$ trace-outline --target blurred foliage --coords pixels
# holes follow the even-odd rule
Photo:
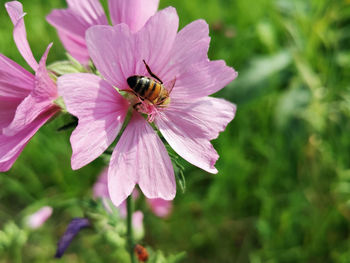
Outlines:
[[[236,118],[213,144],[221,156],[217,164],[219,175],[211,175],[185,163],[186,192],[177,194],[172,215],[165,220],[156,218],[141,201],[136,205],[145,212],[145,245],[169,254],[187,250],[186,262],[206,263],[217,262],[349,262],[350,178],[350,121],[350,2],[346,0],[197,0],[187,1],[161,0],[161,8],[173,4],[179,13],[181,27],[196,19],[203,18],[210,24],[211,45],[209,55],[211,59],[223,59],[239,72],[238,79],[216,95],[236,103],[238,107]],[[61,116],[40,130],[30,142],[10,172],[0,175],[0,262],[54,262],[55,245],[71,218],[84,216],[80,200],[91,197],[91,188],[103,166],[101,159],[78,171],[71,171],[70,163],[69,131],[57,133],[56,129],[68,121],[69,116]],[[51,9],[65,6],[64,0],[22,0],[27,15],[25,19],[30,43],[36,58],[40,57],[48,44],[53,40],[54,46],[49,56],[49,62],[65,59],[64,50],[58,39],[55,31],[44,19]],[[80,234],[60,262],[118,262],[118,252],[113,245],[91,230]],[[0,52],[28,68],[13,44],[11,22],[1,6]],[[41,229],[29,233],[21,228],[21,219],[42,205],[51,205],[54,209],[54,214]],[[153,257],[161,261],[164,255],[156,251]]]

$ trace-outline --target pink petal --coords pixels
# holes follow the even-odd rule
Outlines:
[[[68,52],[75,58],[83,64],[87,64],[88,60],[85,42],[85,31],[90,27],[94,25],[108,25],[108,21],[105,15],[103,8],[98,0],[67,0],[68,4],[68,9],[57,9],[52,11],[47,17],[47,21],[58,30],[60,38]],[[78,47],[82,48],[79,51]]]
[[[12,136],[22,130],[24,126],[26,126],[34,120],[37,116],[46,111],[53,106],[53,101],[57,96],[57,90],[56,86],[52,80],[49,76],[46,67],[46,62],[47,56],[52,44],[50,44],[47,49],[40,61],[39,66],[36,73],[35,80],[35,85],[34,89],[30,95],[25,98],[17,108],[15,116],[13,120],[9,126],[3,130],[3,133],[8,136]]]
[[[36,212],[28,217],[27,220],[27,224],[30,228],[35,229],[36,229],[43,225],[52,214],[53,210],[52,207],[46,206],[44,206]]]
[[[174,44],[177,33],[179,23],[179,19],[175,8],[169,7],[158,12],[148,20],[144,27],[136,34],[136,42],[137,52],[135,57],[139,67],[138,72],[144,72],[143,76],[147,72],[142,61],[143,58],[150,67],[152,71],[157,73],[157,74],[163,81],[167,81],[159,72],[167,65],[171,55],[171,51]]]
[[[128,89],[126,79],[133,75],[145,75],[147,71],[142,61],[144,59],[151,68],[153,72],[159,72],[168,62],[169,53],[173,45],[176,36],[178,25],[178,17],[175,8],[167,8],[158,12],[152,17],[148,21],[144,27],[136,33],[132,34],[126,25],[122,24],[114,27],[104,26],[96,26],[87,30],[86,37],[87,44],[90,56],[103,77],[111,83],[121,89]]]
[[[16,112],[17,107],[21,102],[30,92],[34,86],[34,76],[25,70],[20,66],[11,60],[4,56],[0,54],[0,134],[2,134],[2,129],[10,124]]]
[[[128,107],[128,102],[111,86],[105,81],[95,75],[89,74],[79,73],[77,74],[67,74],[59,78],[57,82],[59,93],[63,98],[69,112],[79,118],[79,123],[77,127],[73,132],[71,138],[71,142],[73,150],[72,161],[72,169],[78,169],[94,160],[105,151],[114,140],[121,129]]]
[[[34,87],[34,76],[24,69],[19,65],[8,58],[0,54],[0,98],[2,97],[16,99],[22,99],[26,97]]]
[[[50,109],[53,105],[52,101],[46,100],[41,101],[37,98],[31,94],[25,98],[19,105],[16,110],[15,116],[9,126],[3,129],[3,134],[10,136],[14,135],[20,131],[26,126],[32,122],[42,113]]]
[[[228,123],[233,119],[236,109],[235,105],[222,99],[206,97],[193,102],[177,101],[173,101],[169,107],[156,118],[156,123],[160,131],[171,147],[182,157],[189,162],[210,173],[218,173],[214,165],[219,156],[209,141],[218,136],[219,132],[223,131]]]
[[[90,57],[86,46],[85,39],[82,40],[82,39],[72,34],[66,33],[63,31],[58,30],[58,34],[61,41],[63,45],[70,55],[82,64],[85,65],[89,64]]]
[[[164,75],[166,79],[172,79],[177,76],[179,71],[184,69],[193,64],[202,61],[207,61],[208,57],[207,54],[209,47],[210,40],[209,33],[209,28],[207,23],[203,20],[198,20],[191,23],[186,26],[177,34],[170,56],[169,63],[157,74]]]
[[[5,172],[9,170],[17,159],[18,158],[18,154],[17,156],[15,156],[6,161],[2,162],[0,160],[0,172]],[[20,153],[23,149],[24,147],[24,145],[20,151]],[[0,136],[0,142],[1,140],[1,134]]]
[[[166,217],[171,213],[172,207],[172,202],[167,200],[159,199],[161,198],[158,198],[154,199],[147,199],[147,201],[150,206],[153,213],[159,217],[165,218]]]
[[[40,61],[38,69],[36,72],[35,81],[35,87],[33,91],[33,95],[37,97],[53,100],[57,98],[57,88],[55,84],[51,78],[50,77],[48,72],[46,68],[46,62],[49,50],[51,49],[52,45],[52,43],[48,45],[48,46]]]
[[[2,134],[2,129],[8,126],[11,122],[16,112],[17,107],[21,102],[21,100],[19,99],[11,99],[1,98],[0,96],[0,134]]]
[[[14,40],[16,44],[19,51],[28,64],[30,66],[31,66],[34,71],[38,68],[38,64],[33,55],[27,40],[26,29],[25,30],[24,17],[25,13],[23,12],[23,8],[21,3],[17,1],[13,1],[11,2],[7,2],[5,5],[7,11],[10,17],[12,22],[14,25],[14,33],[13,31]]]
[[[176,186],[172,164],[165,147],[160,139],[149,124],[143,118],[140,114],[134,113],[132,118],[119,140],[110,160],[110,165],[108,173],[108,186],[111,199],[116,206],[122,203],[131,193],[137,182],[145,196],[149,198],[162,198],[168,200],[175,198]]]
[[[217,61],[205,61],[193,64],[182,71],[176,78],[176,83],[174,88],[171,94],[171,98],[182,99],[182,100],[187,99],[194,100],[192,99],[201,98],[210,95],[220,90],[237,77],[237,72],[232,68],[227,66],[223,60]]]
[[[96,182],[93,187],[93,196],[96,197],[105,198],[109,198],[108,188],[107,184],[108,168],[105,168],[99,176],[97,181]]]
[[[129,30],[125,24],[121,24],[114,27],[108,26],[94,26],[87,30],[86,35],[86,41],[90,55],[96,67],[105,79],[122,90],[127,88],[126,78],[132,75],[133,69],[135,64],[133,51],[134,49],[134,42]]]
[[[43,125],[54,115],[58,112],[59,108],[53,105],[50,109],[39,116],[35,120],[14,136],[9,137],[4,135],[0,135],[0,172],[8,171],[12,165],[24,148],[31,138],[37,132],[39,128]]]
[[[122,23],[124,23],[128,25],[131,31],[135,32],[139,30],[145,24],[148,19],[156,13],[159,4],[159,0],[127,0],[129,1],[121,0],[108,0],[109,7],[112,23],[115,25]]]
[[[132,216],[132,225],[135,232],[135,234],[139,234],[143,232],[143,220],[144,216],[142,212],[140,211],[135,211]]]

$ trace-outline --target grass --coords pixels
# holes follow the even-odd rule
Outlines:
[[[155,218],[142,203],[137,204],[145,211],[145,238],[143,243],[167,253],[174,253],[184,250],[189,254],[184,262],[208,263],[213,262],[349,262],[350,178],[350,139],[348,135],[350,111],[350,52],[348,48],[350,39],[350,6],[348,1],[253,0],[197,0],[187,1],[161,0],[161,8],[173,4],[179,13],[181,27],[196,19],[203,18],[209,23],[212,40],[209,53],[210,59],[223,59],[240,73],[238,79],[216,95],[236,103],[238,107],[236,118],[213,144],[221,156],[217,164],[219,175],[212,175],[186,164],[187,191],[184,195],[178,190],[171,217],[165,220]],[[57,262],[53,258],[56,242],[71,218],[85,215],[80,201],[91,197],[91,188],[104,163],[101,159],[74,173],[70,167],[69,132],[57,133],[56,128],[66,121],[63,116],[41,129],[28,145],[10,172],[0,175],[0,226],[10,242],[0,241],[0,262]],[[28,38],[36,58],[40,57],[49,42],[55,42],[48,62],[64,58],[64,50],[53,29],[43,19],[54,8],[64,7],[64,1],[33,0],[24,2]],[[81,234],[60,262],[118,262],[119,255],[109,240],[100,236],[90,229]],[[21,227],[24,216],[45,204],[53,205],[54,215],[41,229],[26,236],[21,228],[16,229],[11,222]],[[1,7],[0,52],[25,66],[12,41],[12,24]],[[25,243],[21,251],[15,251],[20,242]]]

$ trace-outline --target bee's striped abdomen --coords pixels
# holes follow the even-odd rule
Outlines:
[[[158,99],[159,95],[164,88],[161,83],[159,83],[156,81],[148,77],[144,76],[139,76],[135,75],[128,78],[127,81],[130,88],[139,96],[144,99],[146,99],[152,102],[152,103],[156,101]]]

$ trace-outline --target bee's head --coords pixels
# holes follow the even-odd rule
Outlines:
[[[127,82],[130,88],[134,88],[135,87],[137,82],[138,76],[134,75],[135,76],[132,76],[128,78],[127,77]]]

